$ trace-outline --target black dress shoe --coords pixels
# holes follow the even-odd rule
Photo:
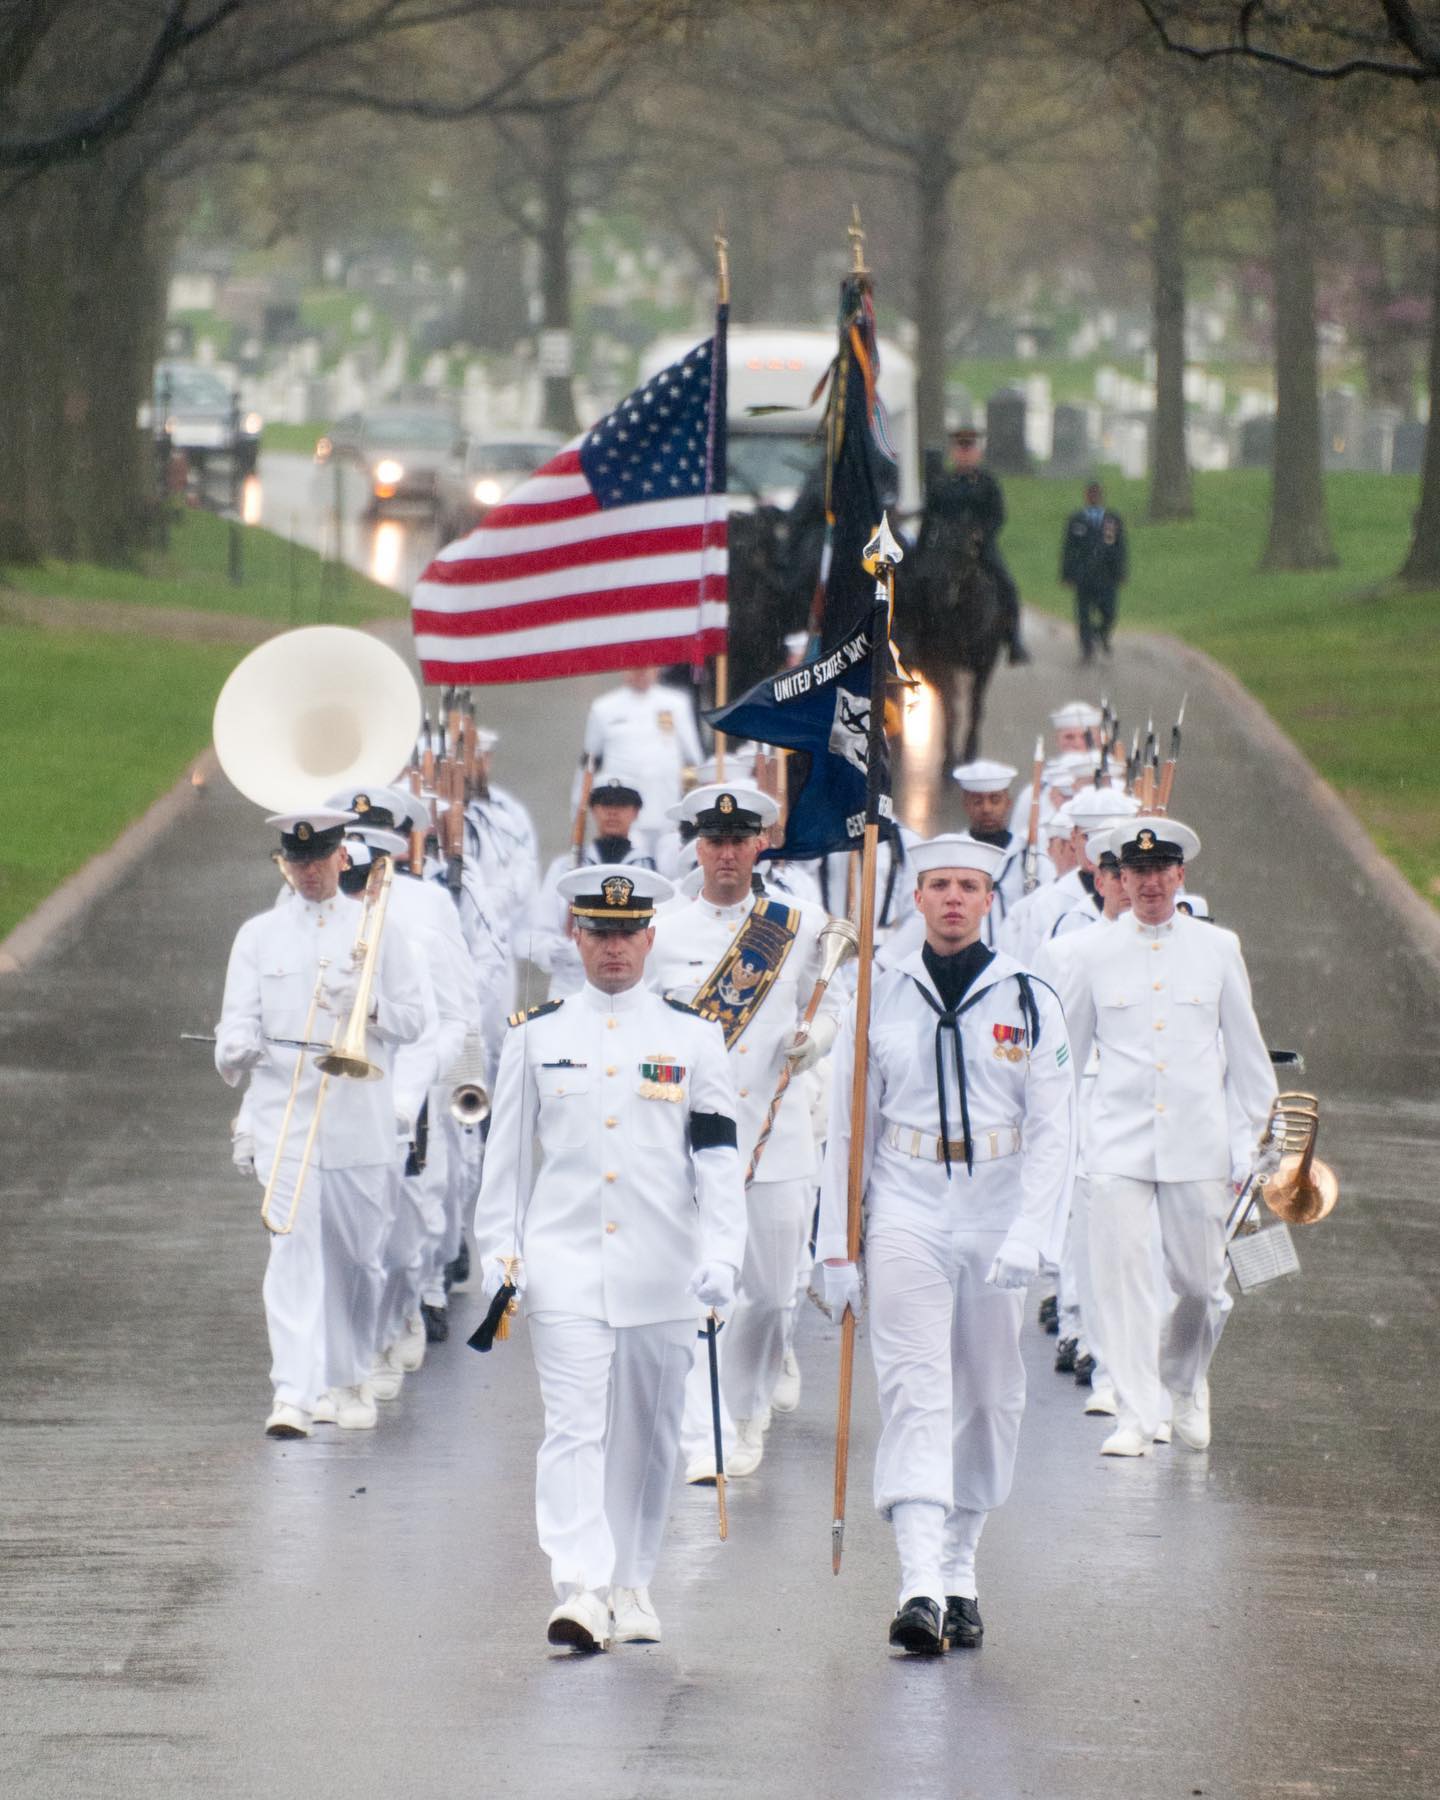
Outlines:
[[[442,1343],[448,1339],[449,1331],[448,1311],[445,1307],[422,1302],[420,1309],[423,1321],[427,1343]]]
[[[1031,655],[1022,643],[1016,639],[1009,647],[1008,660],[1011,665],[1020,665],[1029,664],[1032,660]]]
[[[889,1629],[889,1644],[910,1654],[939,1655],[947,1648],[942,1630],[941,1610],[934,1600],[924,1596],[916,1596],[907,1601],[891,1622]]]
[[[1095,1358],[1088,1353],[1076,1357],[1074,1365],[1074,1377],[1077,1385],[1088,1387],[1092,1385],[1092,1378],[1095,1366]]]
[[[463,1237],[456,1257],[445,1266],[444,1277],[447,1290],[452,1286],[462,1284],[468,1280],[470,1272],[470,1255],[468,1243]]]
[[[977,1648],[981,1643],[985,1632],[976,1600],[968,1597],[947,1596],[943,1630],[951,1648]]]
[[[1041,1301],[1038,1313],[1038,1323],[1047,1334],[1058,1335],[1059,1323],[1058,1296],[1051,1295]]]
[[[1054,1365],[1055,1372],[1063,1374],[1073,1374],[1076,1366],[1078,1339],[1073,1337],[1065,1337],[1058,1340]]]

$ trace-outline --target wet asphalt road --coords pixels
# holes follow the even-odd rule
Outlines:
[[[1344,1192],[1335,1217],[1300,1239],[1303,1275],[1237,1303],[1214,1368],[1215,1446],[1205,1455],[1166,1449],[1136,1464],[1102,1461],[1073,1383],[1048,1371],[1052,1341],[1026,1328],[1031,1393],[1015,1493],[981,1545],[985,1649],[929,1665],[891,1658],[883,1642],[895,1582],[891,1543],[867,1504],[874,1431],[873,1379],[861,1347],[845,1571],[828,1572],[835,1334],[805,1308],[801,1411],[776,1423],[760,1473],[732,1490],[730,1543],[716,1542],[712,1495],[680,1488],[656,1594],[666,1642],[583,1662],[546,1652],[548,1581],[533,1539],[530,1486],[540,1417],[524,1332],[483,1360],[452,1339],[370,1433],[281,1446],[260,1435],[268,1396],[256,1186],[229,1171],[225,1125],[234,1099],[180,1032],[214,1022],[232,930],[272,895],[267,833],[221,782],[45,963],[0,985],[0,1088],[6,1185],[0,1239],[0,1794],[22,1800],[193,1800],[193,1796],[590,1795],[599,1800],[810,1793],[868,1797],[1312,1796],[1408,1800],[1440,1791],[1436,1697],[1440,1417],[1435,1289],[1440,983],[1402,941],[1300,792],[1276,788],[1213,692],[1193,678],[1176,810],[1205,840],[1193,883],[1244,939],[1269,1042],[1303,1047]],[[533,803],[554,850],[589,683],[487,695],[486,717],[503,731],[497,775]],[[1037,665],[996,679],[986,751],[1023,761],[1045,708],[1100,683],[1074,673],[1069,640],[1036,632]],[[1172,718],[1182,680],[1155,645],[1124,639],[1106,683],[1125,714]],[[937,827],[957,814],[912,778],[907,805]],[[477,1308],[455,1296],[460,1337]]]

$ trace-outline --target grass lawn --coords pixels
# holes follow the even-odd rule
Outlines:
[[[54,562],[0,570],[0,585],[30,594],[81,601],[94,600],[245,615],[272,620],[281,625],[323,623],[356,625],[381,616],[402,616],[408,608],[403,597],[349,568],[326,563],[318,554],[259,527],[240,526],[242,581],[228,579],[230,523],[200,508],[178,510],[166,553],[150,556],[135,570],[115,570],[94,565]]]
[[[1340,567],[1315,574],[1258,573],[1268,522],[1268,478],[1263,472],[1233,471],[1196,478],[1196,518],[1187,524],[1144,524],[1146,485],[1106,476],[1106,500],[1125,517],[1131,536],[1131,580],[1121,594],[1120,623],[1168,631],[1215,657],[1242,681],[1351,805],[1379,844],[1423,894],[1440,905],[1440,593],[1402,592],[1391,581],[1406,552],[1419,483],[1414,478],[1343,474],[1327,478],[1329,516]],[[1080,502],[1080,483],[1032,479],[1006,481],[1010,519],[1002,542],[1027,602],[1072,617],[1071,595],[1057,580],[1060,536],[1067,513]]]
[[[263,428],[261,442],[262,452],[266,450],[294,454],[313,455],[317,442],[329,429],[328,423],[315,423],[297,424],[266,420]]]
[[[6,773],[6,793],[16,822],[0,860],[0,936],[7,932],[67,876],[111,841],[173,783],[188,761],[209,743],[213,703],[225,678],[244,652],[240,647],[176,643],[170,640],[16,628],[5,631],[6,655],[0,659],[0,753]],[[104,721],[98,740],[93,721]]]

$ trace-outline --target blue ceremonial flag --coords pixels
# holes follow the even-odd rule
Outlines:
[[[784,845],[773,853],[795,861],[860,847],[864,831],[867,787],[867,747],[871,683],[871,631],[876,609],[867,608],[868,615],[832,647],[809,661],[766,678],[734,702],[704,715],[715,730],[791,750],[809,759],[789,812]],[[882,814],[889,818],[888,773],[882,769]]]

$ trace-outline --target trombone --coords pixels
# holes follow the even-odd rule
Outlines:
[[[374,1080],[384,1076],[384,1067],[368,1059],[366,1034],[383,931],[394,870],[390,857],[377,858],[365,891],[362,914],[350,955],[351,966],[360,974],[356,997],[342,1031],[338,1027],[329,1047],[313,1061],[321,1074],[288,1208],[283,1220],[277,1221],[273,1209],[283,1159],[289,1137],[304,1066],[302,1053],[297,1053],[272,1165],[260,1206],[261,1221],[273,1236],[288,1235],[293,1229],[313,1155],[330,1079]],[[328,962],[321,959],[302,1037],[311,1040]]]

